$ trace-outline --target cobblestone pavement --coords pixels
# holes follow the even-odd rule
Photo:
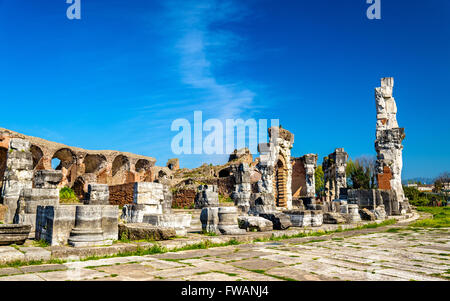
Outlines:
[[[216,248],[177,252],[143,256],[120,257],[96,260],[0,269],[0,281],[85,280],[109,281],[132,280],[214,280],[221,281],[250,280],[254,281],[305,280],[444,280],[450,279],[450,242],[449,229],[422,229],[392,228],[386,231],[366,234],[350,233],[324,238],[307,239],[299,238],[239,245]]]

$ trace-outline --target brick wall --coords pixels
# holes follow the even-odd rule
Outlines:
[[[110,205],[117,205],[122,206],[126,204],[131,204],[133,201],[134,183],[129,183],[125,184],[109,186]]]
[[[196,194],[196,190],[194,189],[181,189],[173,193],[173,198],[172,207],[175,208],[191,208],[194,204]]]

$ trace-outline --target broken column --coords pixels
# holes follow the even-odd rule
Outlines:
[[[70,236],[68,240],[69,244],[75,247],[79,247],[92,246],[112,244],[112,241],[107,240],[105,241],[103,237],[102,222],[102,206],[95,205],[91,205],[87,206],[86,205],[82,206],[76,206],[75,222],[75,226],[70,233]]]
[[[410,210],[409,204],[404,194],[401,181],[402,163],[402,151],[403,149],[402,142],[405,137],[404,127],[399,129],[396,116],[397,108],[393,93],[394,79],[390,77],[381,79],[381,87],[375,88],[375,95],[377,114],[376,134],[375,147],[377,154],[376,169],[378,189],[387,190],[391,189],[395,192],[396,200],[394,207],[398,207],[398,214],[404,214]]]
[[[326,201],[330,202],[336,199],[339,199],[340,195],[341,188],[347,188],[346,177],[346,167],[348,158],[348,154],[344,150],[344,148],[336,148],[334,152],[329,155],[329,156],[324,158],[322,164],[324,175],[324,181]]]
[[[219,231],[224,235],[234,235],[245,234],[246,230],[239,228],[238,221],[238,212],[236,207],[218,207],[218,224],[217,226]]]
[[[9,147],[7,155],[6,167],[3,184],[2,191],[3,204],[7,206],[8,208],[5,214],[5,223],[12,223],[16,212],[17,206],[22,189],[31,189],[33,185],[33,161],[32,154],[30,150],[30,142],[24,139],[18,138],[10,138]]]
[[[252,191],[251,186],[250,173],[250,169],[247,163],[240,163],[242,164],[232,166],[233,173],[234,177],[234,190],[231,195],[231,197],[234,201],[237,207],[240,214],[247,214],[250,208],[250,202]]]

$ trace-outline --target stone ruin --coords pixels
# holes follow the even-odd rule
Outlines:
[[[153,158],[112,151],[88,151],[23,135],[7,130],[0,130],[0,172],[2,202],[5,208],[5,222],[31,226],[28,237],[47,240],[52,246],[69,244],[76,247],[109,244],[119,237],[118,228],[129,236],[137,239],[144,236],[156,239],[167,239],[176,235],[185,236],[191,225],[191,214],[174,213],[172,209],[175,191],[178,204],[192,204],[195,210],[201,211],[200,216],[203,231],[226,235],[237,235],[252,231],[284,230],[290,227],[316,227],[324,224],[357,223],[363,220],[385,219],[388,215],[400,215],[411,211],[401,185],[402,156],[404,129],[398,127],[396,116],[397,108],[392,94],[393,78],[383,78],[380,87],[375,89],[377,117],[375,148],[377,152],[376,171],[378,190],[347,189],[346,170],[348,155],[343,148],[338,148],[323,160],[325,195],[323,199],[317,197],[315,189],[315,173],[318,155],[309,154],[296,158],[290,157],[295,135],[280,127],[268,128],[269,142],[258,145],[260,156],[255,160],[248,149],[235,150],[225,165],[215,167],[205,164],[194,170],[180,169],[179,159],[170,159],[164,167],[157,167]],[[68,205],[59,204],[59,189],[65,186],[73,188],[84,204]],[[234,207],[220,202],[219,196],[232,198]],[[50,161],[56,157],[61,161],[56,170],[52,169]],[[123,205],[120,226],[118,220],[118,204]],[[24,229],[17,229],[18,233],[24,234]],[[190,202],[184,201],[189,196]]]
[[[348,155],[344,150],[344,148],[336,148],[334,153],[329,154],[328,158],[326,156],[323,160],[322,166],[324,174],[324,182],[325,200],[329,203],[336,199],[340,198],[341,189],[347,187],[346,176],[346,170]]]
[[[129,223],[145,223],[157,227],[170,228],[174,228],[178,236],[186,236],[188,227],[190,227],[192,215],[188,214],[173,214],[171,208],[172,198],[167,187],[161,183],[149,182],[142,182],[134,184],[134,197],[133,204],[123,206],[122,219]]]
[[[396,116],[397,112],[397,108],[393,93],[394,79],[390,77],[381,79],[381,87],[375,88],[375,95],[377,116],[375,148],[377,153],[376,168],[378,188],[384,190],[392,190],[395,195],[396,203],[399,208],[393,208],[403,214],[410,211],[409,204],[404,194],[401,180],[402,164],[402,153],[403,147],[402,142],[405,137],[405,133],[404,128],[399,128]]]

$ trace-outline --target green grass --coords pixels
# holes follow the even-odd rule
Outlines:
[[[49,246],[49,243],[43,239],[39,240],[37,240],[33,241],[33,246],[36,247],[42,247],[44,248]]]
[[[431,218],[420,220],[410,225],[410,227],[429,227],[433,228],[450,227],[450,207],[417,207],[417,210],[423,212],[430,213],[434,216]]]

